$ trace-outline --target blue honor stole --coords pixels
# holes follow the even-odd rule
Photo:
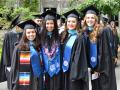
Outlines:
[[[71,55],[72,48],[75,41],[77,37],[77,31],[75,30],[68,30],[69,35],[70,35],[68,40],[65,46],[63,58],[63,62],[62,66],[63,72],[66,72],[69,68],[70,59]]]
[[[92,68],[95,68],[96,67],[98,62],[97,61],[97,43],[94,43],[90,42],[90,66],[91,64]]]
[[[37,52],[34,48],[33,45],[30,45],[30,49],[31,55],[30,59],[31,61],[33,73],[35,77],[39,77],[41,73],[41,70],[40,59]]]
[[[51,47],[51,51],[49,53],[49,49],[48,51],[49,47],[43,47],[42,50],[43,57],[43,61],[45,65],[45,72],[47,72],[48,73],[50,77],[54,77],[53,76],[58,74],[60,70],[60,50],[59,45],[55,45],[54,49],[53,47]],[[51,52],[55,52],[53,53],[50,55]]]

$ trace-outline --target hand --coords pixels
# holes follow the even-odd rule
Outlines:
[[[115,58],[114,61],[115,64],[117,64],[118,58]]]
[[[118,48],[118,52],[120,52],[120,45]]]

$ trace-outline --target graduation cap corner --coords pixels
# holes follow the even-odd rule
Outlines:
[[[86,7],[82,10],[81,11],[84,15],[87,14],[92,14],[99,15],[100,13],[100,12],[96,6],[94,5],[90,5]]]

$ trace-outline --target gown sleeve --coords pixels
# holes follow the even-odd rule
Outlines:
[[[13,52],[12,61],[11,65],[10,78],[10,90],[16,90],[17,88],[18,82],[17,84],[18,81],[19,71],[18,67],[19,69],[19,60],[18,62],[19,58],[19,50],[17,48],[16,46]]]
[[[88,80],[88,71],[87,62],[86,51],[85,44],[85,40],[83,36],[79,36],[76,40],[73,47],[71,59],[71,67],[70,74],[70,78],[72,81],[81,80],[85,81],[87,84]]]

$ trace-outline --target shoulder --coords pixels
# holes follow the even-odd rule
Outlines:
[[[15,52],[16,50],[16,52],[20,51],[19,46],[17,44],[14,49]]]
[[[79,34],[76,40],[81,41],[82,40],[83,42],[85,38],[83,34]]]

